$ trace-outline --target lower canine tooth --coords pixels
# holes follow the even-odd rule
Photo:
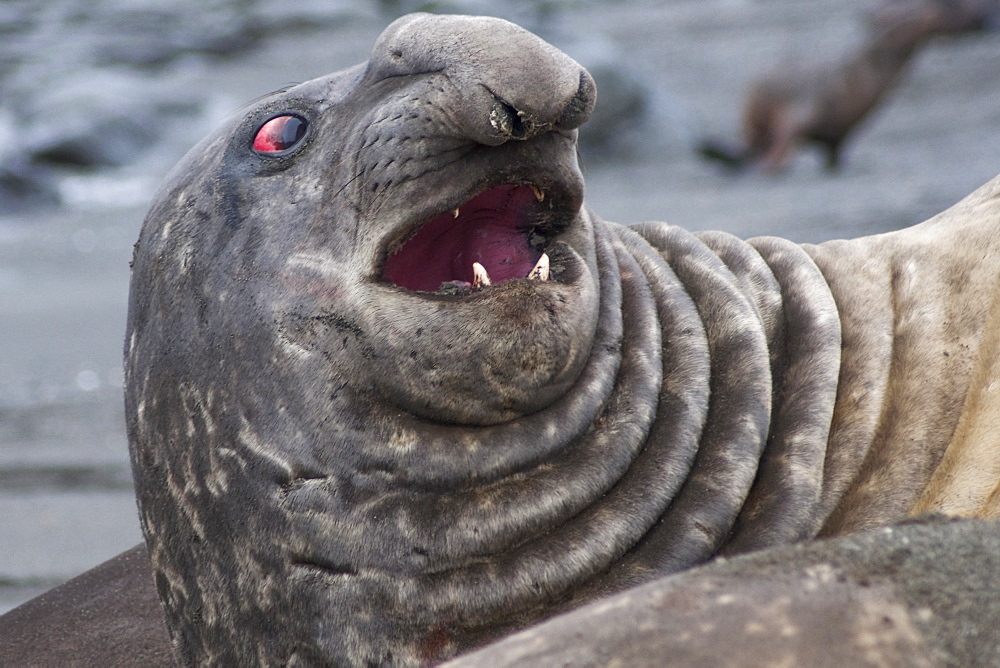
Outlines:
[[[484,266],[477,262],[473,263],[473,279],[472,288],[478,288],[492,285],[491,284],[491,280]]]
[[[529,187],[538,201],[541,202],[545,199],[545,194],[541,191],[534,185],[529,185]]]
[[[536,264],[527,277],[530,280],[548,281],[549,277],[550,260],[547,254],[543,253]]]

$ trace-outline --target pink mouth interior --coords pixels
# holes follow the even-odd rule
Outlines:
[[[473,280],[473,262],[484,265],[493,284],[509,279],[526,277],[540,257],[540,253],[530,248],[525,231],[537,201],[530,187],[523,185],[503,185],[484,192],[461,205],[458,218],[450,211],[438,214],[425,223],[416,234],[386,260],[384,278],[397,286],[416,291],[436,291],[445,283],[471,284]]]

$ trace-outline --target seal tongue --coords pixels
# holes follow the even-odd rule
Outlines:
[[[526,278],[533,270],[542,254],[529,246],[527,231],[532,214],[542,196],[538,190],[528,185],[503,185],[488,190],[471,199],[457,209],[439,214],[430,219],[397,251],[388,257],[384,269],[384,278],[395,285],[414,291],[436,291],[444,284],[482,285],[482,278],[478,280],[473,265],[477,263],[488,272],[489,283],[495,284],[515,278]]]

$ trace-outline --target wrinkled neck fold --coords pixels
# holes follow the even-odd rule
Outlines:
[[[817,529],[823,462],[837,384],[840,338],[836,309],[816,265],[796,245],[769,238],[746,243],[724,234],[698,236],[665,224],[646,224],[632,229],[599,222],[595,227],[602,305],[592,354],[573,391],[554,405],[516,422],[471,430],[401,421],[401,429],[420,434],[420,447],[397,452],[387,479],[392,487],[338,517],[338,532],[346,544],[364,543],[369,557],[378,553],[387,577],[379,577],[408,624],[426,625],[447,616],[470,629],[569,606],[587,598],[701,563],[719,553],[734,553],[813,535]],[[403,545],[414,547],[423,558],[406,562]],[[384,457],[373,443],[364,457]],[[379,517],[380,527],[374,532],[367,517]]]

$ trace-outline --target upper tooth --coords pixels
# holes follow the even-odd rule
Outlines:
[[[484,266],[477,262],[473,262],[473,280],[472,287],[475,288],[490,286],[491,282],[490,278]]]
[[[529,185],[529,187],[538,201],[540,202],[544,200],[545,194],[534,185]]]
[[[549,272],[550,262],[547,254],[543,253],[536,264],[527,277],[530,280],[534,280],[547,281],[549,278]]]
[[[457,207],[453,212],[454,218],[458,218],[460,214],[460,208]]]

